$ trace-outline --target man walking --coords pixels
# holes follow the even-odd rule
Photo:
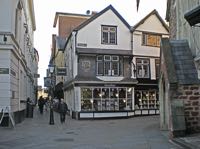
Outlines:
[[[60,114],[60,119],[61,123],[64,123],[65,121],[66,114],[68,109],[67,105],[61,97],[61,99],[58,107]]]
[[[40,114],[43,114],[43,109],[45,102],[43,97],[41,95],[38,101],[38,104],[40,112]]]

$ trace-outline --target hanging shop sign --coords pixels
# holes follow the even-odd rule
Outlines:
[[[51,78],[49,77],[44,77],[44,86],[47,87],[51,87]]]
[[[67,74],[67,72],[66,67],[57,67],[57,76],[66,76]]]

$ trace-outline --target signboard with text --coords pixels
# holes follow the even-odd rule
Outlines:
[[[9,68],[0,68],[0,74],[9,74]]]
[[[58,67],[57,70],[57,76],[66,76],[67,74],[67,72],[66,67]]]

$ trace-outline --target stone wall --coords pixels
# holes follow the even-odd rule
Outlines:
[[[200,132],[200,86],[196,85],[181,85],[183,86],[179,86],[177,94],[177,98],[181,100],[184,100],[185,108],[185,116],[187,133]]]

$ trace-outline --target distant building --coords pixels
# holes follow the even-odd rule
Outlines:
[[[0,5],[0,42],[0,106],[1,116],[9,115],[10,117],[6,117],[1,120],[1,125],[11,125],[10,121],[13,125],[20,122],[24,119],[26,106],[26,101],[28,97],[32,100],[36,102],[37,90],[37,81],[38,73],[37,75],[38,67],[39,55],[33,44],[33,34],[36,29],[34,11],[33,0],[1,0]]]
[[[85,21],[86,20],[91,17],[91,15],[77,14],[72,13],[68,13],[56,12],[54,20],[53,27],[57,28],[58,29],[58,33],[57,35],[55,34],[52,35],[52,40],[51,57],[49,63],[50,64],[55,66],[55,72],[52,77],[53,83],[54,87],[55,85],[54,92],[54,96],[56,96],[58,98],[64,98],[63,87],[64,77],[66,74],[66,68],[64,58],[64,53],[63,55],[64,48],[66,41],[70,34],[73,30],[75,28]]]
[[[43,98],[49,97],[48,96],[48,89],[46,88],[42,88],[42,86],[38,86],[38,95],[37,93],[38,100],[41,95]]]

